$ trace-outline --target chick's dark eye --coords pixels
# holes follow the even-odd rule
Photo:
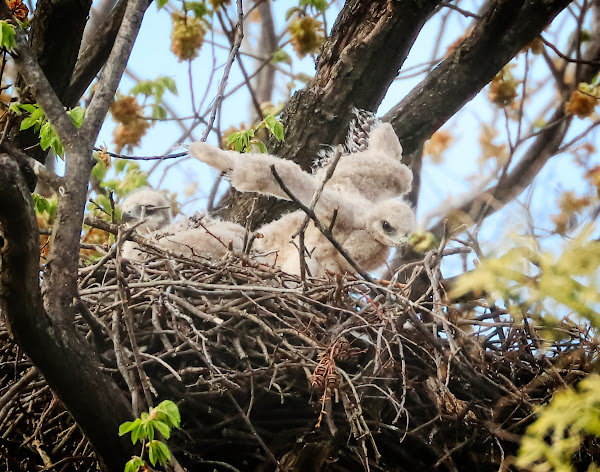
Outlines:
[[[382,224],[382,227],[384,231],[389,233],[390,232],[394,229],[393,228],[392,226],[388,221],[384,220]]]

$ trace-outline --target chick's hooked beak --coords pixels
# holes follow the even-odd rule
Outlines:
[[[121,219],[122,223],[129,223],[135,221],[139,219],[139,217],[134,215],[134,211],[133,209],[131,210],[122,212]]]
[[[391,236],[390,237],[390,238],[394,244],[395,247],[404,247],[408,245],[409,241],[409,235],[405,234],[399,234]]]

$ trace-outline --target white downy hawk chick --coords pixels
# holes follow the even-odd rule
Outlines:
[[[392,247],[404,246],[408,241],[408,235],[413,231],[415,224],[414,215],[409,206],[394,200],[387,200],[364,208],[366,218],[348,215],[345,207],[338,207],[338,216],[332,231],[334,238],[363,270],[371,271],[379,268],[387,261]],[[264,236],[255,240],[253,251],[257,260],[277,265],[285,272],[300,275],[300,262],[297,246],[290,241],[300,227],[305,217],[304,211],[297,210],[261,227],[256,231]],[[321,277],[328,273],[353,273],[354,269],[311,221],[305,231],[305,246],[310,256],[305,260],[312,276]],[[330,224],[333,211],[325,212],[317,204],[318,215],[321,222],[326,225]],[[346,202],[351,205],[357,203],[351,198]],[[259,254],[270,254],[264,258]]]
[[[128,195],[122,203],[122,218],[124,222],[142,222],[134,230],[140,235],[156,242],[158,246],[167,249],[172,249],[182,253],[190,253],[211,259],[219,259],[227,253],[230,243],[235,250],[241,250],[243,245],[245,230],[242,226],[201,215],[197,215],[172,223],[171,209],[168,200],[160,192],[148,188],[144,188]],[[147,254],[143,252],[137,243],[127,240],[123,245],[122,256],[128,259],[140,261],[147,259]]]
[[[338,185],[328,188],[334,177],[325,186],[314,212],[325,226],[330,224],[337,209],[333,235],[364,270],[374,270],[381,266],[388,258],[391,248],[405,245],[415,226],[415,216],[408,205],[396,200],[373,197],[376,201],[363,197],[355,187],[348,188]],[[257,192],[283,199],[290,200],[272,174],[271,166],[274,166],[281,179],[295,197],[307,206],[320,185],[316,176],[304,172],[295,162],[264,154],[241,154],[234,151],[224,151],[202,142],[196,142],[189,146],[190,155],[229,175],[233,187],[242,192]],[[299,273],[299,259],[297,250],[290,240],[304,218],[303,211],[295,211],[257,230],[265,237],[256,241],[255,250],[260,251],[278,251],[277,263],[283,270],[293,273]],[[307,262],[313,276],[320,276],[327,272],[353,272],[351,266],[311,222],[305,234],[305,243],[311,257]]]
[[[210,217],[204,214],[196,214],[177,222],[165,228],[157,234],[157,241],[163,247],[176,250],[183,253],[190,253],[202,257],[214,260],[220,259],[226,255],[230,248],[236,251],[242,251],[246,232],[245,228],[239,224]]]

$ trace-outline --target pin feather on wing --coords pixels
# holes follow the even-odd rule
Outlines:
[[[346,143],[347,152],[342,156],[328,185],[332,187],[336,187],[341,191],[357,191],[366,198],[373,201],[383,200],[404,195],[411,190],[413,176],[411,170],[401,162],[402,154],[402,148],[397,136],[389,123],[381,123],[370,115],[363,116],[366,112],[355,109],[358,118],[352,122]],[[315,169],[314,174],[320,180],[325,173],[330,161],[329,157],[320,163],[321,167]]]

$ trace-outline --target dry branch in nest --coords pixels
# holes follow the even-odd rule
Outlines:
[[[546,401],[555,390],[579,380],[585,373],[596,347],[586,330],[566,321],[558,326],[562,341],[543,340],[543,333],[526,320],[518,321],[496,310],[470,306],[448,306],[439,279],[440,253],[431,251],[423,260],[403,267],[405,284],[378,284],[338,275],[327,280],[298,278],[257,263],[244,256],[211,263],[197,258],[157,253],[142,265],[115,258],[104,258],[94,265],[80,269],[80,329],[104,364],[106,373],[114,377],[130,395],[135,414],[166,398],[178,403],[182,416],[182,430],[168,441],[179,462],[190,470],[375,471],[453,470],[507,470],[536,403]],[[15,459],[6,470],[31,470],[65,461],[51,470],[96,470],[81,434],[42,381],[3,335],[0,401],[0,458],[8,454]],[[427,277],[430,289],[424,294],[414,293],[417,279]]]

